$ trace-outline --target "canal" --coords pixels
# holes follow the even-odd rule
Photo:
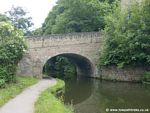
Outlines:
[[[109,110],[114,109],[132,109],[132,110],[136,109],[145,110],[145,112],[140,112],[138,113],[150,113],[150,111],[148,112],[147,111],[148,108],[150,110],[150,86],[148,86],[138,83],[130,83],[114,82],[102,81],[94,79],[88,79],[82,78],[82,79],[66,81],[65,94],[64,93],[65,102],[66,104],[70,103],[73,104],[75,111],[75,113],[117,113],[115,112],[109,112]],[[136,112],[130,111],[124,112],[126,113],[134,113]],[[116,112],[119,113],[123,113],[121,112]]]

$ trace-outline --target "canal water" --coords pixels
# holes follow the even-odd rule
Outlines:
[[[66,81],[65,95],[65,102],[66,104],[70,103],[73,104],[75,111],[75,113],[137,113],[150,113],[150,86],[137,83],[130,83],[114,82],[102,81],[94,79],[90,79],[86,78],[88,79],[82,79]],[[127,110],[129,111],[123,112],[119,112],[119,110],[123,110],[123,111]],[[142,111],[136,112],[138,111],[136,110],[144,110]],[[116,111],[109,111],[111,110],[118,110]]]

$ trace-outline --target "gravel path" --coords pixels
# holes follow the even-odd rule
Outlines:
[[[44,79],[42,80],[41,80],[36,84],[30,87],[25,90],[20,94],[13,99],[11,100],[2,107],[0,109],[0,113],[33,113],[34,111],[34,104],[36,101],[40,93],[46,89],[47,88],[56,84],[56,80],[54,79],[47,80],[49,79]]]

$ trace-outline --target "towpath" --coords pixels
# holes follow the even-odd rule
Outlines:
[[[56,80],[54,79],[43,79],[41,80],[36,84],[26,89],[20,94],[0,108],[0,113],[33,113],[34,111],[34,104],[38,98],[39,94],[43,91],[49,87],[54,85],[56,84]]]

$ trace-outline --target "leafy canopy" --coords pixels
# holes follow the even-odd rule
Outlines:
[[[112,8],[111,3],[115,0],[102,0],[104,1],[98,0],[58,0],[57,5],[49,12],[48,16],[43,24],[42,28],[36,30],[35,33],[35,34],[39,34],[38,33],[43,35],[52,34],[64,33],[77,32],[84,32],[99,31],[100,29],[104,29],[105,24],[104,20],[104,16],[108,14],[108,12],[110,12]]]

